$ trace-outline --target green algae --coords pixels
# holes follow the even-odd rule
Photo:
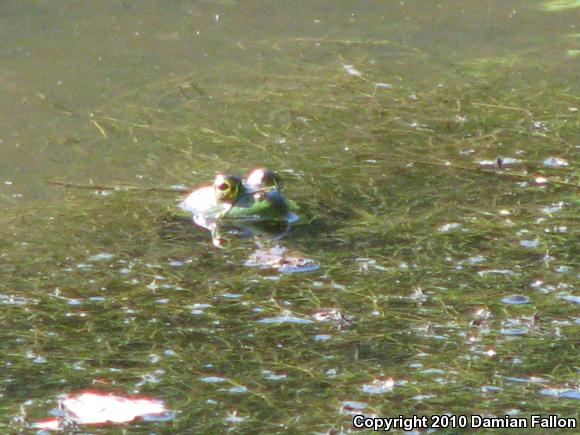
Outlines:
[[[580,1],[576,0],[554,0],[548,1],[543,3],[543,9],[556,12],[568,10],[578,8],[580,7]]]
[[[348,43],[273,38],[257,44],[272,65],[217,65],[212,74],[193,73],[133,88],[97,107],[82,122],[82,142],[67,142],[70,155],[122,166],[127,173],[99,173],[94,184],[126,183],[129,174],[146,174],[142,185],[194,185],[211,180],[218,171],[242,172],[261,164],[282,172],[286,193],[300,205],[301,219],[279,243],[301,251],[321,265],[317,272],[286,274],[243,266],[257,247],[254,238],[232,237],[228,250],[213,249],[209,233],[177,214],[178,195],[170,192],[112,191],[45,186],[59,201],[17,201],[0,210],[0,343],[2,428],[9,432],[17,427],[9,418],[22,416],[29,422],[45,416],[61,392],[92,388],[154,395],[178,413],[172,422],[136,424],[120,429],[128,433],[315,432],[352,430],[350,402],[362,403],[364,413],[381,415],[486,414],[503,415],[507,413],[577,415],[577,399],[543,395],[544,388],[576,388],[577,366],[578,188],[578,90],[566,63],[545,64],[530,51],[449,61],[401,44],[386,57],[386,43],[367,44],[368,38],[344,38]],[[363,387],[393,378],[393,389],[373,395]],[[558,157],[569,163],[555,168],[544,163],[548,157]],[[80,170],[74,180],[86,184],[91,176]],[[323,320],[315,315],[321,310],[340,313]],[[362,75],[354,76],[342,67],[351,63]],[[519,160],[513,164],[497,165],[497,158]],[[111,433],[107,427],[90,429],[93,433]],[[297,62],[308,54],[319,61]]]

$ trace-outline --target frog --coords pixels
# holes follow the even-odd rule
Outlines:
[[[272,222],[283,222],[288,223],[297,220],[298,216],[291,211],[295,206],[287,201],[281,190],[282,183],[280,177],[272,171],[264,168],[260,168],[251,172],[245,180],[237,176],[225,173],[217,173],[212,184],[199,187],[193,191],[179,204],[180,208],[191,213],[196,224],[209,229],[218,222],[236,222],[249,223]]]
[[[297,203],[289,199],[285,198],[282,191],[283,187],[283,182],[281,177],[273,171],[264,167],[258,167],[248,173],[245,180],[245,184],[255,191],[254,196],[256,200],[259,200],[265,198],[270,200],[270,202],[274,202],[277,200],[284,203],[288,211],[287,216],[291,223],[299,218],[294,212],[298,211],[300,208]]]

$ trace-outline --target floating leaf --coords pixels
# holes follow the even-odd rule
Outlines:
[[[164,420],[172,417],[171,413],[166,409],[162,401],[147,397],[125,396],[115,395],[111,393],[96,391],[85,391],[78,394],[64,395],[59,400],[59,412],[64,413],[63,417],[42,420],[34,424],[33,428],[49,430],[63,430],[63,420],[68,419],[79,425],[118,424],[130,422],[138,418],[149,419],[159,419]]]
[[[319,264],[310,259],[306,258],[295,252],[289,251],[285,248],[277,246],[267,249],[259,249],[254,252],[245,263],[246,266],[254,267],[258,267],[277,270],[282,273],[303,272],[307,272],[316,270],[320,267]]]

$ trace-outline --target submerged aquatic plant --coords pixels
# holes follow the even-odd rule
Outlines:
[[[545,1],[542,5],[543,9],[549,11],[556,11],[554,12],[569,10],[569,9],[580,8],[580,0],[551,0],[549,1]]]

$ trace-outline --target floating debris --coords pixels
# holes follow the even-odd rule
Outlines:
[[[342,66],[346,73],[352,76],[359,77],[363,76],[362,75],[362,72],[361,72],[354,67],[353,65],[349,64],[343,64]]]
[[[518,165],[522,162],[520,159],[508,157],[504,157],[506,158],[498,158],[497,161],[498,166],[502,167]]]
[[[554,168],[561,168],[569,166],[569,162],[566,160],[562,158],[556,157],[549,157],[543,161],[543,165],[547,167]]]
[[[149,397],[123,396],[105,392],[95,391],[87,391],[76,394],[64,395],[59,398],[59,410],[55,412],[62,415],[57,418],[50,418],[35,423],[31,426],[36,429],[53,430],[63,430],[70,421],[77,425],[88,425],[119,424],[131,422],[138,418],[146,420],[153,420],[162,421],[171,419],[174,415],[166,409],[163,402]]]
[[[337,309],[323,309],[325,310],[320,310],[313,313],[312,317],[315,321],[320,322],[331,322],[335,323],[340,327],[352,323],[352,317],[342,313]]]
[[[546,125],[544,122],[540,121],[532,121],[532,128],[538,130],[547,130]]]
[[[362,391],[369,394],[384,394],[390,392],[394,389],[395,385],[400,385],[406,383],[405,381],[401,381],[397,382],[392,378],[384,379],[379,378],[374,380],[368,384],[364,384],[361,388]]]
[[[231,423],[238,423],[242,422],[247,419],[247,417],[239,416],[236,411],[234,411],[225,418],[224,417],[224,421]]]
[[[514,166],[521,164],[523,162],[519,159],[510,157],[499,157],[494,160],[481,160],[476,162],[477,165],[484,168],[502,168]]]
[[[342,314],[336,309],[328,309],[326,310],[322,310],[315,312],[312,316],[314,320],[321,322],[328,322],[340,320],[342,318]]]
[[[359,270],[365,272],[370,270],[373,269],[381,271],[385,271],[389,270],[385,267],[378,264],[376,260],[369,258],[360,257],[355,259],[355,260],[359,265]]]
[[[283,247],[277,246],[267,249],[258,249],[251,255],[245,263],[245,266],[252,267],[258,267],[266,269],[274,269],[281,273],[308,272],[318,270],[320,265],[312,260],[302,256],[299,253],[290,251]]]
[[[492,348],[488,348],[488,349],[484,351],[484,354],[489,357],[493,357],[497,355],[497,351],[496,350]]]
[[[458,230],[458,229],[462,228],[462,224],[458,223],[447,223],[449,224],[445,224],[439,227],[439,231],[442,232],[450,232],[454,230]]]

